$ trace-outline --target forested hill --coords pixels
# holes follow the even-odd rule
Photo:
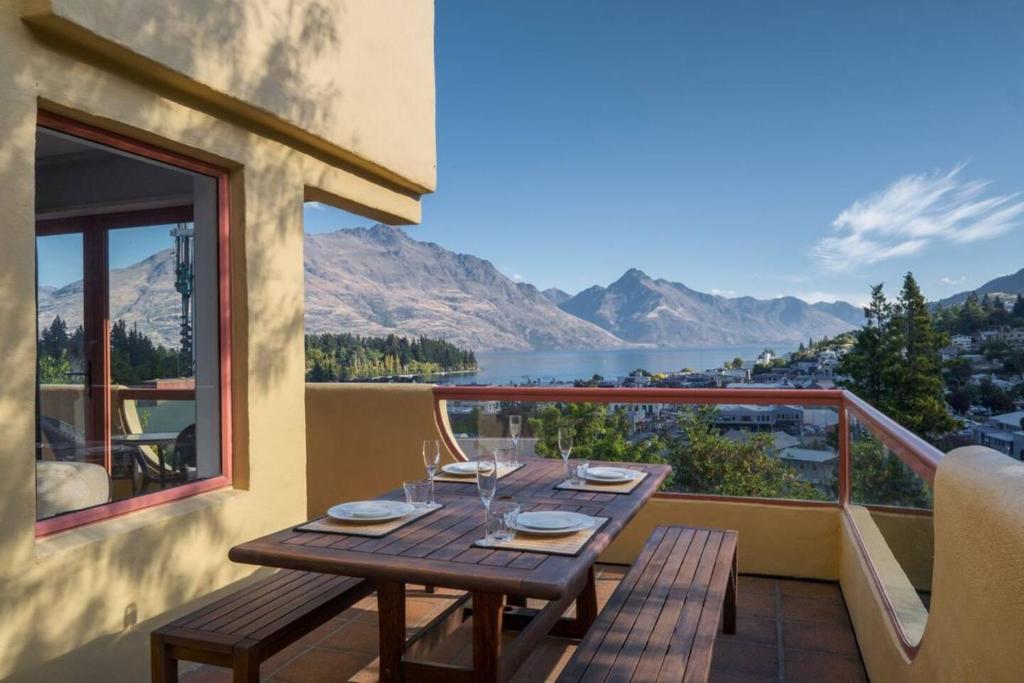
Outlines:
[[[474,353],[442,340],[421,337],[416,339],[391,335],[384,337],[364,337],[356,335],[325,333],[305,336],[306,378],[311,382],[350,381],[400,375],[423,375],[476,370],[477,362]]]

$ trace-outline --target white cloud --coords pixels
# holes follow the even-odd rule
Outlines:
[[[964,165],[958,165],[946,174],[935,173],[905,176],[877,194],[856,202],[839,214],[832,224],[837,234],[823,238],[812,249],[812,255],[823,269],[836,272],[849,271],[861,266],[916,253],[936,240],[960,244],[997,237],[1018,226],[1024,213],[1024,200],[1019,199],[1019,194],[984,196],[990,182],[983,180],[966,181],[959,178]]]
[[[939,278],[939,282],[946,285],[954,285],[963,284],[966,280],[966,276],[961,275],[961,276],[956,278],[945,276]]]
[[[736,290],[724,290],[716,288],[711,288],[711,294],[718,296],[731,297],[736,297]]]
[[[306,202],[305,206],[314,210],[321,211],[326,211],[329,207],[321,203],[316,201]]]

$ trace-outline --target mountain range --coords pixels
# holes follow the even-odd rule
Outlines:
[[[936,305],[941,307],[962,304],[971,292],[975,292],[980,296],[987,294],[993,295],[1000,294],[1024,295],[1024,267],[1015,273],[995,278],[973,290],[967,290],[938,301]]]
[[[633,268],[607,287],[594,286],[575,295],[553,288],[544,290],[506,277],[488,261],[410,238],[403,230],[375,226],[305,236],[305,325],[308,333],[344,331],[364,335],[396,334],[442,338],[474,350],[577,349],[634,346],[712,346],[783,343],[840,333],[858,326],[863,313],[845,302],[809,304],[792,296],[761,300],[748,297],[730,298],[698,292],[678,283],[652,278]],[[134,323],[157,342],[170,346],[177,345],[179,300],[173,286],[174,255],[168,248],[129,266],[111,271],[110,317]],[[58,314],[73,328],[81,323],[82,282],[78,281],[60,288],[40,287],[39,315],[42,326]]]

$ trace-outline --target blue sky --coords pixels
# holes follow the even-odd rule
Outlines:
[[[1009,2],[554,2],[446,0],[437,4],[438,192],[424,200],[424,220],[410,235],[489,259],[510,275],[573,292],[595,283],[607,284],[632,266],[701,290],[769,297],[785,293],[810,298],[865,299],[870,282],[884,281],[894,291],[906,270],[913,270],[928,297],[939,298],[1024,267],[1024,237],[1014,193],[1024,190],[1024,52],[1020,41],[1024,4]],[[365,223],[321,210],[306,211],[309,230]]]
[[[436,6],[438,193],[424,198],[424,224],[406,229],[414,237],[489,259],[509,276],[574,292],[593,284],[608,284],[632,266],[706,292],[767,297],[790,293],[807,299],[864,300],[871,283],[882,281],[894,292],[904,272],[912,269],[929,298],[939,298],[1024,267],[1024,206],[1015,194],[1024,190],[1024,51],[1020,44],[1024,4],[1009,2],[736,2],[490,2],[445,0]],[[327,207],[306,207],[306,226],[312,232],[371,223]],[[65,279],[68,269],[41,266],[41,281]],[[143,240],[117,257],[124,261],[150,240]]]

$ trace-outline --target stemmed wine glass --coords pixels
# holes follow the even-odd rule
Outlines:
[[[440,460],[440,444],[439,440],[432,440],[428,439],[423,441],[422,450],[422,455],[430,483],[430,490],[429,507],[436,507],[434,488],[434,479]]]
[[[484,542],[489,544],[492,540],[489,526],[490,518],[490,507],[496,491],[498,470],[496,460],[493,455],[481,455],[477,461],[477,485],[479,494],[485,509],[484,526]]]
[[[513,453],[512,462],[513,466],[518,466],[519,462],[518,457],[518,444],[521,432],[521,424],[522,418],[518,415],[511,415],[509,418],[509,434],[513,443]]]
[[[558,445],[561,456],[563,460],[565,471],[565,479],[569,480],[569,459],[573,446],[573,429],[569,427],[563,427],[558,429]]]

